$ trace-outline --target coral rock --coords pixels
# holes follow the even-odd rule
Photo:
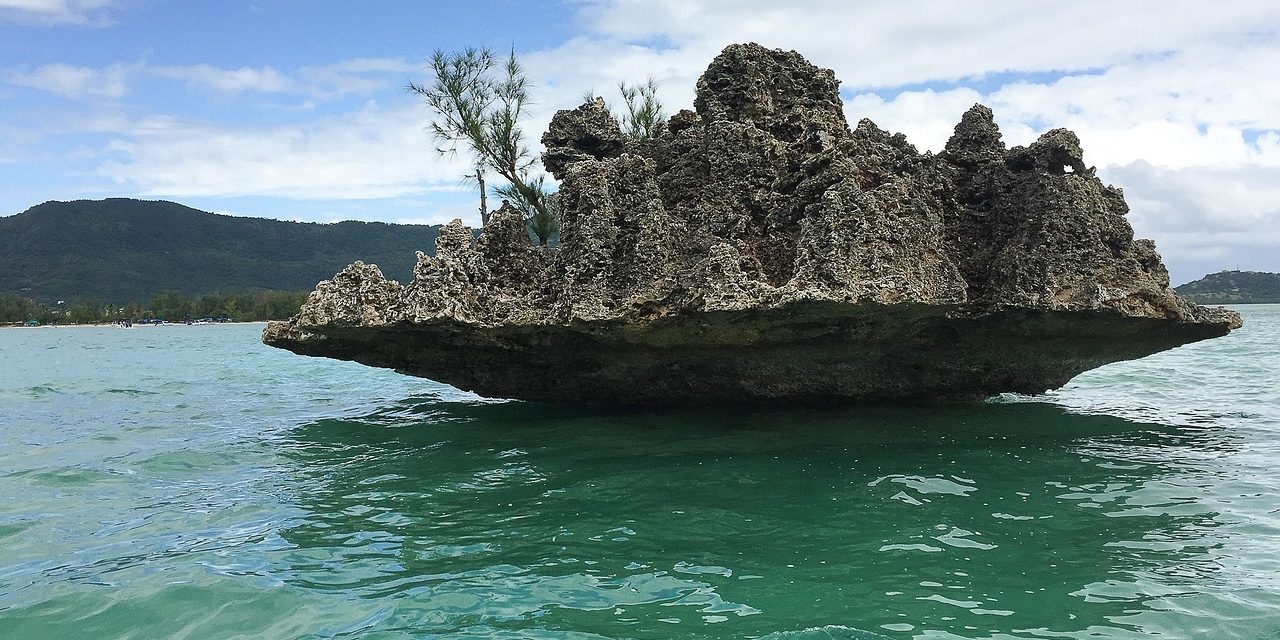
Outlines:
[[[445,226],[432,257],[420,254],[411,284],[386,281],[375,267],[357,263],[317,287],[296,318],[268,325],[263,341],[301,354],[343,358],[446,382],[484,395],[546,401],[632,405],[654,404],[982,398],[1000,392],[1036,393],[1061,386],[1081,371],[1227,333],[1242,324],[1235,312],[1195,306],[1176,296],[1152,241],[1134,240],[1122,192],[1097,180],[1074,133],[1054,128],[1029,146],[1006,149],[991,111],[980,104],[965,113],[941,154],[925,154],[866,119],[849,129],[833,72],[812,66],[798,54],[749,44],[726,47],[698,81],[695,110],[676,113],[654,141],[629,142],[599,100],[556,114],[545,137],[544,165],[561,181],[561,240],[551,249],[531,247],[520,212],[504,205],[478,239],[458,221]]]

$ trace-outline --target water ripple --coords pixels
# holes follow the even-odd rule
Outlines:
[[[17,367],[0,368],[5,428],[0,436],[0,638],[99,637],[799,638],[1277,638],[1280,615],[1280,470],[1280,373],[1275,365],[1280,307],[1251,307],[1241,333],[1086,373],[1048,397],[1003,397],[982,405],[614,413],[485,400],[441,385],[343,363],[302,358],[260,346],[255,327],[213,327],[198,331],[0,330],[0,349]]]

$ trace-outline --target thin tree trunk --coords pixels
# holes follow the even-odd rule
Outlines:
[[[482,227],[487,227],[489,223],[490,214],[487,208],[487,191],[484,176],[483,169],[477,167],[476,172],[476,178],[479,186],[480,194],[480,208],[482,223]]]

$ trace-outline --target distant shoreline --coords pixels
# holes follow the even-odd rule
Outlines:
[[[215,326],[260,324],[264,325],[271,321],[265,320],[259,321],[235,321],[215,323],[188,324],[183,322],[179,322],[159,324],[136,324],[130,327],[121,327],[115,323],[85,324],[45,324],[30,326],[5,324],[0,325],[0,329],[37,329],[60,328],[141,328],[177,326],[185,327],[190,326]]]

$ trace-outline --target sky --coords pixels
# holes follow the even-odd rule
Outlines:
[[[668,110],[691,107],[695,80],[726,44],[751,41],[800,53],[837,74],[850,123],[867,116],[886,129],[903,132],[921,150],[939,151],[963,112],[978,101],[992,107],[1008,145],[1027,144],[1049,128],[1069,127],[1081,135],[1086,160],[1105,182],[1124,188],[1137,236],[1154,238],[1176,285],[1222,269],[1280,271],[1280,3],[1272,1],[1076,0],[1072,2],[777,0],[331,1],[0,0],[0,215],[15,214],[43,201],[114,197],[165,199],[220,213],[319,222],[353,219],[435,224],[457,218],[478,225],[477,195],[463,180],[466,158],[441,157],[426,128],[431,113],[404,86],[428,80],[425,62],[434,50],[454,51],[471,46],[516,51],[534,85],[526,133],[535,144],[555,110],[576,106],[587,91],[613,98],[617,81],[636,83],[654,76]]]

